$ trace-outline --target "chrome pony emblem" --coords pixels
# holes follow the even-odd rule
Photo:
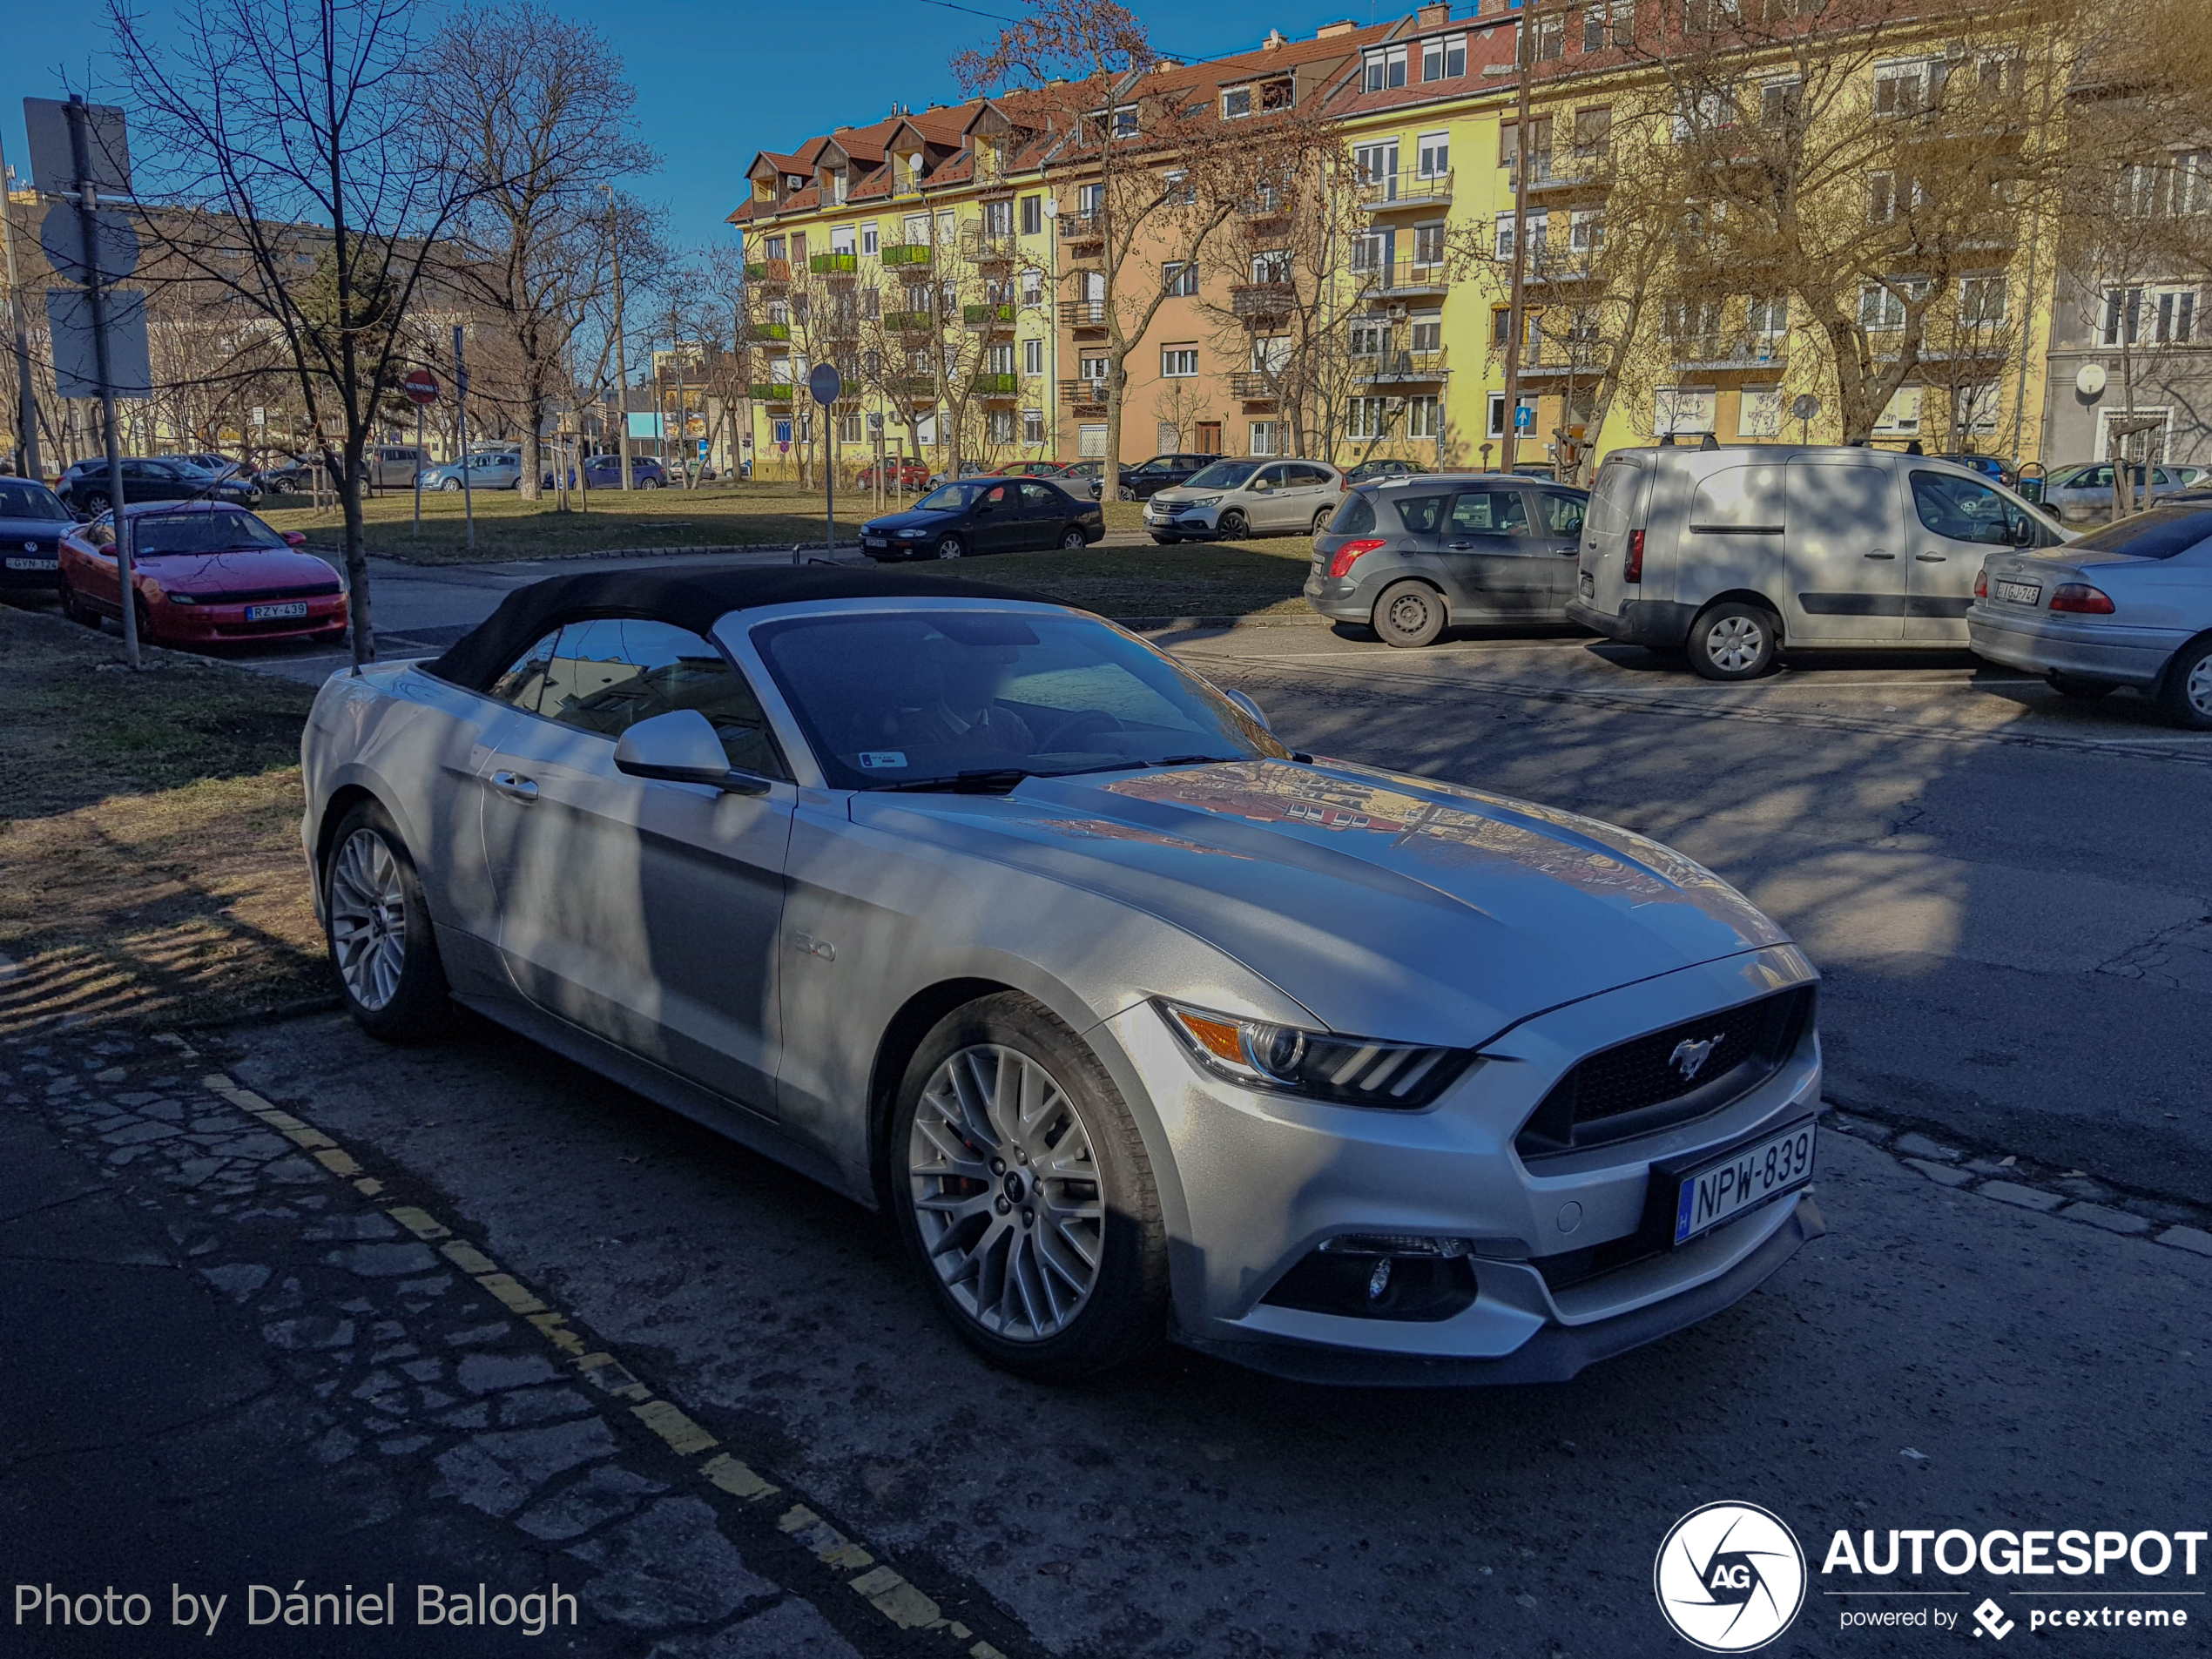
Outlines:
[[[1670,1055],[1668,1063],[1677,1070],[1685,1082],[1693,1081],[1725,1035],[1724,1031],[1702,1041],[1683,1040],[1677,1044]]]

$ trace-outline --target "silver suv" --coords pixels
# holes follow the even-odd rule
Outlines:
[[[1320,533],[1335,516],[1346,488],[1342,474],[1328,463],[1303,460],[1223,459],[1203,469],[1181,485],[1160,490],[1147,501],[1143,524],[1156,543],[1163,544],[1197,538],[1234,540],[1251,535]]]
[[[1563,623],[1574,588],[1587,493],[1528,476],[1476,474],[1412,475],[1357,486],[1318,538],[1304,596],[1317,611],[1332,620],[1371,625],[1386,644],[1401,648],[1429,644],[1453,624]]]

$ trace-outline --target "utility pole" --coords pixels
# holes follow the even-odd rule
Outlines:
[[[90,115],[81,95],[73,95],[64,108],[78,188],[77,204],[85,260],[85,280],[91,317],[104,416],[104,433],[125,660],[133,671],[141,667],[133,569],[120,462],[118,427],[106,318],[106,287],[100,249],[97,186],[91,183]]]
[[[632,489],[631,467],[627,402],[628,385],[624,317],[624,295],[619,254],[617,221],[611,183],[601,185],[608,198],[609,233],[612,270],[616,364],[617,375],[617,426],[620,474],[619,489],[626,492]]]
[[[452,335],[455,366],[458,458],[463,488],[466,548],[473,553],[475,543],[473,516],[473,485],[466,433],[466,400],[469,381],[464,358],[465,324],[455,324]]]
[[[5,188],[6,169],[3,147],[0,147],[0,239],[4,239],[6,273],[13,341],[18,372],[18,438],[15,461],[18,475],[36,480],[44,477],[37,448],[37,406],[25,320],[17,266],[11,212]]]
[[[1533,14],[1525,10],[1516,24],[1516,162],[1514,178],[1514,245],[1507,320],[1508,330],[1505,370],[1505,421],[1501,447],[1501,470],[1510,475],[1516,465],[1520,368],[1525,327],[1525,289],[1531,119],[1529,83],[1533,69],[1534,46],[1528,26]]]

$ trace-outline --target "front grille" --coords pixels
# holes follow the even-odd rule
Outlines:
[[[1717,1110],[1770,1076],[1797,1046],[1812,1021],[1815,989],[1808,984],[1648,1034],[1585,1058],[1556,1083],[1517,1136],[1516,1147],[1526,1159],[1627,1138]]]
[[[312,584],[248,590],[226,590],[192,594],[192,597],[200,604],[226,604],[287,600],[334,596],[342,591],[340,583],[333,580]]]

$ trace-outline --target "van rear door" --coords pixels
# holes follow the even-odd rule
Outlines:
[[[1901,641],[1907,600],[1907,569],[1895,479],[1885,461],[1793,455],[1786,464],[1786,531],[1783,538],[1784,617],[1786,640],[1810,644],[1893,644]]]
[[[1598,474],[1582,525],[1578,557],[1578,587],[1581,601],[1603,615],[1619,617],[1628,598],[1642,597],[1641,589],[1625,583],[1624,570],[1631,531],[1643,529],[1652,473],[1641,456],[1623,453],[1607,458]]]

